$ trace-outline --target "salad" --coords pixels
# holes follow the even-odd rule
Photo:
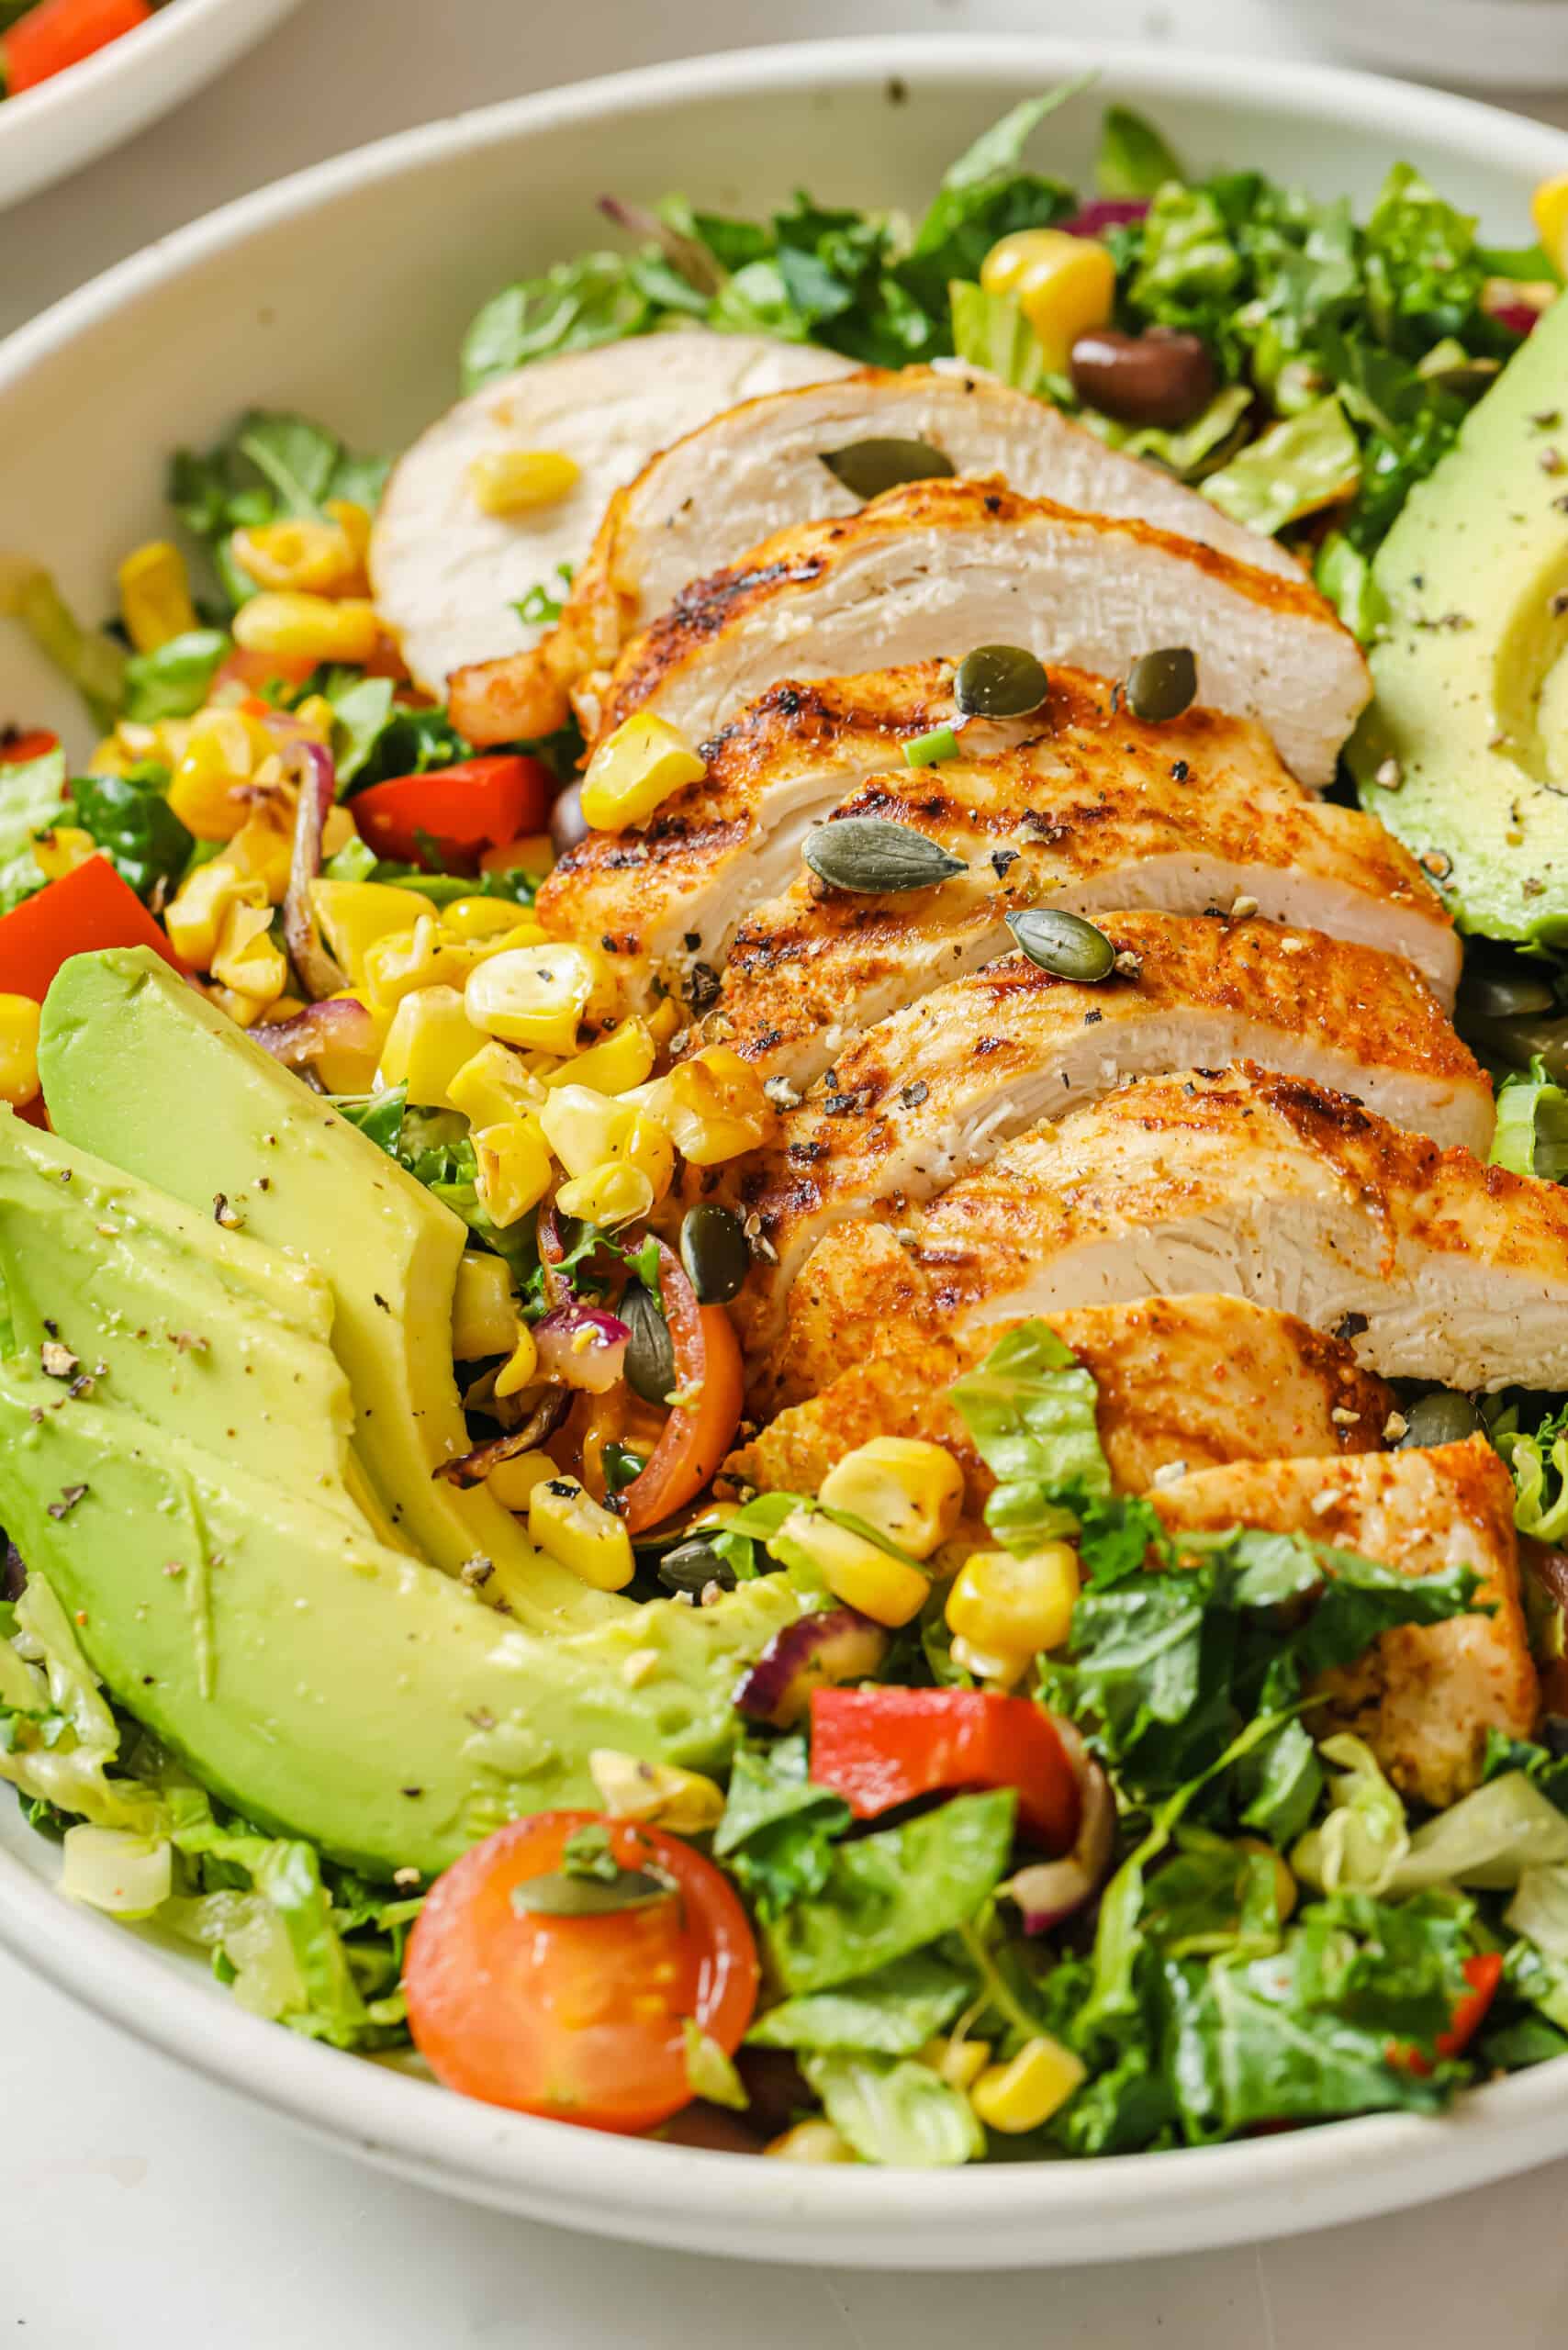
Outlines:
[[[151,18],[160,0],[0,0],[0,99],[23,95],[94,54]]]
[[[15,711],[0,758],[0,1768],[78,1902],[199,1953],[252,2013],[531,2115],[801,2162],[932,2166],[1172,2149],[1394,2109],[1436,2116],[1470,2085],[1568,2053],[1568,174],[1538,192],[1532,241],[1500,249],[1405,163],[1365,217],[1248,172],[1193,173],[1151,124],[1112,106],[1092,194],[1034,166],[1075,85],[1019,106],[952,166],[920,223],[798,198],[766,221],[607,198],[617,239],[497,294],[464,342],[464,397],[393,462],[297,415],[260,409],[170,467],[170,535],[126,551],[106,624],[73,613],[37,554],[0,554],[0,608],[70,678],[94,726],[80,753]]]

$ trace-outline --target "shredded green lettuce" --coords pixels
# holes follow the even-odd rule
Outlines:
[[[1343,503],[1355,494],[1361,476],[1361,450],[1338,397],[1331,394],[1270,428],[1203,483],[1203,494],[1233,520],[1270,536],[1322,508]]]
[[[985,1506],[986,1522],[1008,1547],[1022,1556],[1048,1537],[1076,1528],[1077,1514],[1060,1497],[1070,1493],[1099,1498],[1111,1492],[1111,1474],[1096,1427],[1097,1387],[1092,1375],[1046,1323],[1031,1320],[1001,1338],[977,1368],[953,1383],[948,1395],[997,1483]]]
[[[834,2127],[864,2161],[906,2168],[950,2167],[977,2158],[985,2152],[985,2134],[967,2098],[945,2082],[934,2069],[913,2060],[842,2049],[802,2055],[802,2069]]]

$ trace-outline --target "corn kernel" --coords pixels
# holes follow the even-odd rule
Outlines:
[[[604,1809],[612,1818],[629,1819],[684,1835],[702,1834],[715,1828],[726,1807],[723,1792],[712,1779],[683,1768],[654,1762],[617,1750],[595,1749],[588,1753],[588,1768]]]
[[[244,603],[235,615],[232,627],[236,643],[248,651],[321,663],[337,662],[356,665],[368,661],[379,643],[379,626],[373,604],[362,599],[330,599],[319,595],[263,591]]]
[[[449,985],[434,984],[405,994],[397,1004],[383,1046],[377,1081],[379,1088],[406,1084],[408,1102],[417,1107],[446,1107],[448,1088],[454,1077],[485,1041],[466,1020],[462,994]]]
[[[366,592],[363,546],[357,549],[340,521],[292,516],[263,526],[235,530],[229,543],[235,561],[262,589],[302,593],[330,598],[356,595],[363,598]]]
[[[533,1489],[538,1483],[559,1477],[560,1472],[547,1451],[536,1450],[516,1455],[497,1464],[486,1476],[486,1489],[501,1506],[516,1513],[525,1513]]]
[[[168,805],[198,840],[227,842],[240,831],[247,820],[249,809],[237,795],[238,787],[249,780],[270,744],[238,711],[207,709],[193,722],[184,751],[174,770],[167,796]]]
[[[642,823],[677,789],[706,774],[705,764],[673,724],[650,713],[633,712],[593,751],[583,778],[580,801],[585,821],[593,829],[610,830]]]
[[[517,1301],[510,1269],[502,1259],[489,1252],[469,1250],[460,1259],[454,1296],[452,1346],[456,1361],[472,1361],[510,1351],[516,1346],[519,1326]]]
[[[350,1001],[361,1005],[372,1033],[364,1042],[344,1043],[330,1032],[317,1054],[317,1071],[329,1093],[343,1095],[362,1094],[374,1090],[377,1067],[390,1024],[390,1015],[373,1005],[364,1004],[360,994],[349,987],[329,1001]],[[282,1016],[274,1005],[272,1017]]]
[[[245,1029],[259,1024],[269,1008],[258,1000],[222,985],[213,984],[208,988],[208,1000],[238,1026]]]
[[[652,1205],[663,1200],[672,1185],[675,1168],[675,1153],[670,1138],[657,1121],[643,1113],[638,1113],[618,1142],[617,1156],[648,1178]]]
[[[277,1002],[287,983],[288,968],[286,957],[270,935],[271,908],[231,904],[224,916],[210,969],[213,978],[222,986],[266,1009]]]
[[[549,1150],[538,1130],[516,1121],[480,1129],[472,1135],[477,1165],[476,1186],[481,1203],[498,1227],[508,1227],[543,1198],[551,1184],[553,1168]]]
[[[38,1097],[40,1088],[38,1062],[40,1007],[33,999],[17,993],[0,993],[0,1100],[17,1109],[25,1108]]]
[[[224,847],[217,862],[262,883],[268,901],[279,905],[286,893],[292,857],[292,834],[268,809],[255,810]]]
[[[1066,373],[1072,345],[1081,334],[1108,324],[1114,310],[1116,279],[1115,265],[1107,249],[1096,241],[1049,228],[1021,230],[1002,239],[987,254],[980,269],[980,283],[989,294],[1011,294],[1017,301],[1041,347],[1047,366],[1055,373]]]
[[[477,895],[454,901],[441,912],[442,926],[454,937],[465,941],[501,936],[520,925],[520,910],[513,902]]]
[[[928,2042],[918,2053],[918,2060],[934,2071],[950,2087],[962,2092],[969,2090],[990,2064],[992,2051],[989,2043],[964,2038],[939,2038]]]
[[[308,738],[327,746],[332,744],[337,716],[332,705],[323,695],[316,694],[308,697],[292,710],[289,716],[294,725],[303,730]]]
[[[858,2159],[851,2146],[833,2124],[824,2119],[805,2120],[774,2139],[763,2149],[767,2157],[803,2164],[851,2164]]]
[[[97,852],[96,845],[90,834],[79,827],[58,823],[33,836],[31,844],[34,861],[47,880],[62,878]]]
[[[820,1498],[829,1506],[853,1514],[913,1556],[924,1560],[951,1536],[962,1512],[964,1479],[957,1462],[944,1448],[923,1439],[879,1436],[860,1446],[836,1462],[820,1486]]]
[[[465,479],[472,497],[482,512],[498,519],[562,502],[580,478],[580,467],[561,452],[515,449],[487,453],[475,458],[466,468]]]
[[[199,624],[192,601],[185,563],[177,549],[169,542],[154,541],[135,548],[119,565],[118,576],[122,620],[137,653],[149,654],[178,635],[195,630]]]
[[[639,1168],[612,1160],[560,1186],[556,1195],[558,1207],[568,1215],[611,1228],[647,1215],[654,1204],[654,1187],[648,1177]]]
[[[538,1373],[538,1349],[532,1332],[525,1326],[519,1330],[515,1345],[507,1361],[498,1371],[494,1383],[494,1394],[503,1398],[518,1393],[534,1382]]]
[[[384,937],[409,931],[420,915],[435,916],[431,902],[412,890],[392,885],[318,878],[309,885],[310,905],[330,952],[351,979],[363,985],[365,976],[365,957],[370,947]]]
[[[1568,172],[1541,183],[1536,189],[1532,200],[1532,218],[1540,241],[1553,266],[1561,275],[1568,276]]]
[[[529,1536],[535,1545],[593,1587],[610,1591],[622,1590],[632,1579],[635,1567],[627,1527],[589,1495],[576,1478],[561,1476],[536,1483],[528,1500]]]
[[[901,1626],[914,1617],[929,1595],[929,1580],[914,1567],[891,1557],[876,1545],[826,1517],[805,1509],[796,1509],[767,1544],[771,1551],[776,1543],[805,1553],[835,1598],[890,1628]]]
[[[466,1116],[473,1127],[504,1124],[537,1111],[545,1095],[539,1076],[530,1069],[523,1057],[502,1044],[487,1040],[450,1079],[445,1096],[447,1105]]]
[[[485,957],[487,942],[464,942],[452,937],[434,916],[420,916],[411,931],[392,933],[372,943],[364,953],[364,979],[373,1000],[392,1006],[412,991],[441,984],[460,990]]]
[[[656,1059],[654,1041],[644,1022],[632,1017],[544,1080],[547,1086],[568,1084],[594,1090],[603,1095],[618,1095],[646,1081]]]
[[[1030,2040],[1009,2063],[991,2067],[981,2075],[969,2094],[976,2114],[988,2128],[1010,2135],[1039,2128],[1067,2102],[1086,2077],[1086,2067],[1070,2049],[1046,2035]]]
[[[965,1644],[965,1663],[983,1678],[1009,1683],[1021,1679],[1036,1653],[1066,1643],[1080,1585],[1078,1553],[1066,1542],[1049,1542],[1023,1559],[1001,1550],[976,1552],[966,1561],[948,1595],[945,1614],[949,1629]]]
[[[197,867],[183,884],[164,912],[164,927],[176,955],[191,970],[210,971],[224,923],[235,907],[265,908],[268,900],[263,884],[218,858]]]
[[[504,874],[520,870],[541,878],[549,873],[556,861],[554,845],[548,834],[535,834],[521,836],[485,850],[479,859],[480,872],[486,874]]]
[[[618,1155],[619,1141],[632,1127],[636,1113],[602,1093],[576,1083],[556,1084],[547,1088],[537,1115],[546,1140],[569,1176],[583,1176]],[[561,1076],[577,1065],[569,1062]]]
[[[689,1163],[700,1166],[717,1164],[758,1147],[767,1132],[771,1114],[758,1075],[732,1047],[721,1045],[709,1047],[647,1085],[633,1090],[627,1097],[659,1122]]]
[[[603,961],[594,949],[558,942],[518,947],[488,959],[472,971],[465,987],[468,1016],[476,1027],[498,1038],[567,1056],[574,1050],[578,1028],[591,1003],[605,993]]]

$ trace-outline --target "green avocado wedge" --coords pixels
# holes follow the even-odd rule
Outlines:
[[[1456,446],[1415,490],[1379,551],[1372,571],[1390,617],[1369,657],[1377,696],[1347,751],[1363,805],[1424,860],[1462,929],[1501,939],[1568,946],[1568,298],[1551,308],[1463,424]]]

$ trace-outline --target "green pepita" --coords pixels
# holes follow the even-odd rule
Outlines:
[[[1103,980],[1114,968],[1115,951],[1109,938],[1091,922],[1065,911],[1032,907],[1008,914],[1005,919],[1022,952],[1039,968],[1061,979],[1085,984]]]
[[[634,1393],[646,1403],[662,1407],[677,1383],[673,1347],[667,1322],[655,1296],[638,1281],[629,1283],[619,1304],[620,1317],[627,1324],[631,1333],[624,1360],[624,1374]]]
[[[810,835],[803,850],[804,861],[817,877],[831,887],[859,893],[893,894],[934,887],[967,869],[964,860],[952,856],[942,845],[905,825],[883,818],[852,817],[824,824]]]
[[[512,1888],[510,1905],[519,1915],[587,1919],[649,1907],[673,1897],[674,1887],[660,1877],[644,1871],[621,1869],[610,1879],[552,1872],[521,1882]]]
[[[733,1210],[709,1202],[691,1206],[682,1222],[679,1238],[679,1254],[700,1304],[722,1304],[738,1296],[750,1269],[750,1253],[740,1217]]]
[[[1408,1409],[1406,1432],[1399,1439],[1399,1449],[1429,1448],[1462,1441],[1483,1431],[1484,1424],[1478,1408],[1468,1395],[1454,1390],[1437,1388],[1419,1397]]]
[[[1049,691],[1047,674],[1036,655],[1023,647],[995,644],[978,647],[962,661],[955,677],[955,696],[959,711],[967,716],[1003,719],[1023,716],[1040,709]]]
[[[899,486],[924,479],[953,476],[956,470],[950,458],[930,444],[915,439],[870,438],[831,452],[820,453],[821,461],[850,493],[866,502]]]
[[[1125,704],[1134,718],[1146,722],[1164,722],[1182,715],[1193,703],[1198,687],[1194,655],[1187,647],[1171,647],[1154,651],[1140,657],[1129,669],[1125,688]]]
[[[697,1596],[715,1582],[725,1591],[735,1588],[736,1578],[733,1567],[720,1558],[705,1539],[697,1537],[674,1546],[657,1561],[657,1579],[669,1590]]]
[[[1489,966],[1472,957],[1468,958],[1459,991],[1459,1015],[1492,1020],[1506,1020],[1553,1012],[1558,999],[1551,979],[1540,967],[1533,969],[1520,960]]]

